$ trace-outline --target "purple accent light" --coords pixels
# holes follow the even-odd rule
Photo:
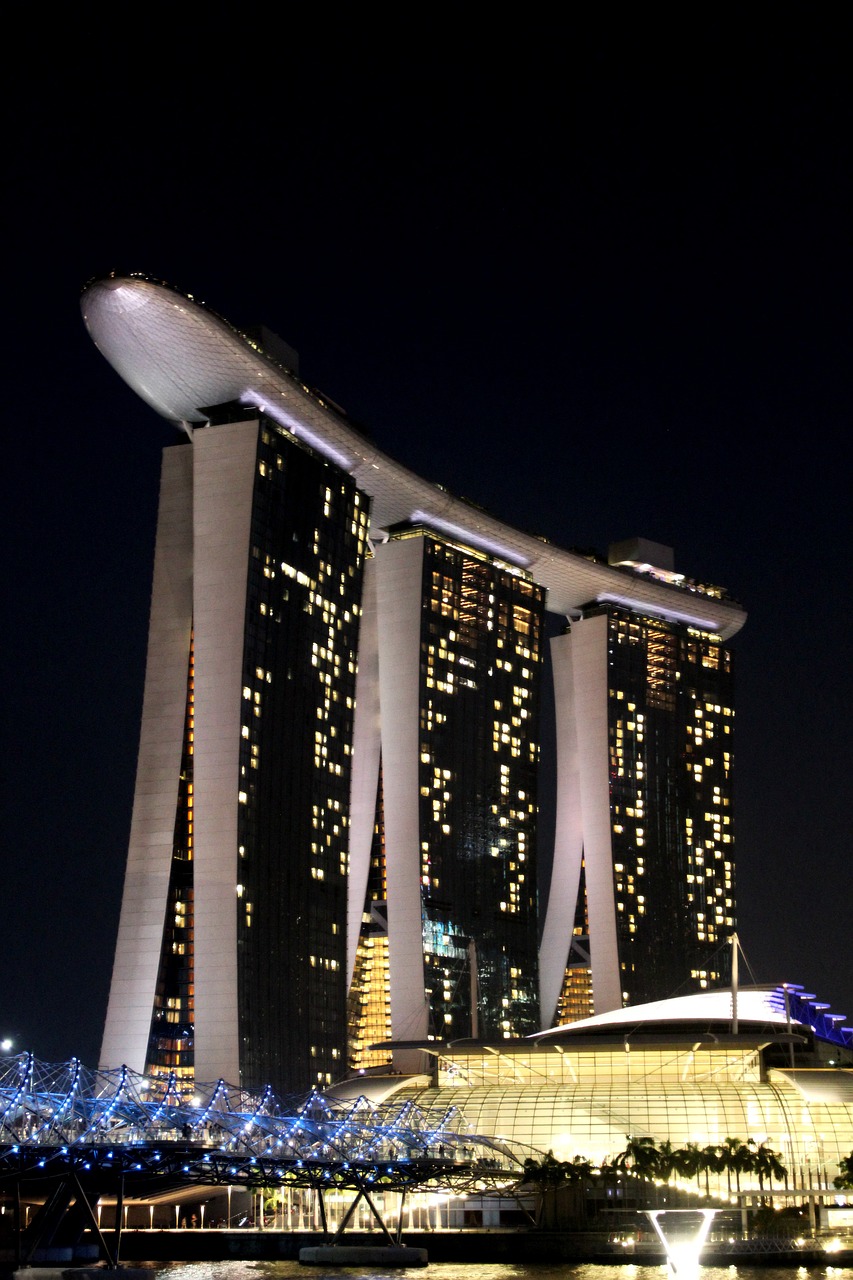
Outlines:
[[[312,432],[296,417],[247,389],[240,396],[240,403],[246,405],[255,405],[265,414],[284,427],[295,436],[303,440],[319,453],[328,458],[342,468],[349,471],[354,465],[353,460],[336,449],[320,436]]]
[[[611,603],[652,616],[680,621],[700,628],[712,634],[717,634],[717,630],[712,621],[678,608],[660,605],[647,601],[640,602],[635,598],[606,590],[597,593],[596,600],[600,603]]]
[[[461,538],[474,546],[487,551],[521,567],[527,567],[530,562],[528,558],[493,541],[474,531],[418,509],[412,512],[411,518],[414,523],[422,523],[433,526],[442,532]]]

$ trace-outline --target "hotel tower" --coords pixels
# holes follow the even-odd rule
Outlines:
[[[592,1013],[717,985],[726,978],[726,941],[734,930],[731,639],[746,615],[724,592],[677,575],[669,549],[639,540],[612,546],[608,558],[575,553],[521,532],[421,478],[384,454],[338,409],[300,380],[295,352],[266,331],[242,334],[199,303],[156,281],[130,275],[94,281],[83,293],[84,323],[106,359],[154,410],[176,424],[175,446],[164,449],[139,760],[118,939],[101,1060],[164,1077],[299,1091],[374,1065],[415,1072],[430,1041],[509,1040]],[[542,770],[556,778],[556,840],[543,854],[536,840]],[[557,758],[543,762],[539,743],[544,681],[553,674]],[[555,635],[546,664],[546,613]]]

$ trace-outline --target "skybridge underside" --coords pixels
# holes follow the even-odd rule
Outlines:
[[[112,1195],[121,1179],[126,1198],[147,1199],[166,1194],[179,1187],[228,1186],[254,1190],[280,1188],[359,1191],[366,1187],[386,1191],[451,1191],[458,1195],[501,1189],[518,1182],[521,1165],[494,1157],[463,1158],[458,1151],[442,1156],[380,1160],[350,1160],[335,1156],[305,1160],[262,1157],[219,1152],[196,1146],[160,1143],[155,1146],[147,1144],[61,1147],[14,1145],[0,1145],[0,1181],[41,1181],[73,1175],[88,1193]]]
[[[226,1188],[253,1191],[308,1191],[317,1199],[320,1229],[333,1243],[341,1239],[363,1201],[389,1245],[400,1245],[404,1204],[409,1193],[442,1192],[459,1196],[505,1191],[519,1182],[519,1168],[505,1166],[496,1158],[463,1159],[458,1149],[448,1156],[378,1161],[334,1158],[282,1159],[230,1154],[179,1143],[53,1146],[37,1143],[0,1145],[0,1188],[10,1192],[15,1211],[15,1249],[18,1266],[24,1266],[55,1239],[68,1213],[76,1216],[79,1234],[86,1227],[99,1245],[100,1254],[111,1268],[118,1264],[126,1205],[133,1201],[151,1203],[190,1189]],[[326,1196],[332,1194],[349,1202],[333,1232],[327,1215]],[[394,1235],[385,1219],[388,1193],[398,1197]],[[22,1202],[36,1202],[37,1209],[32,1223],[24,1227],[20,1218]],[[111,1228],[104,1222],[94,1208],[105,1202],[113,1220]]]

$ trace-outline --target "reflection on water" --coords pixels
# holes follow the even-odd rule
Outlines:
[[[536,1265],[435,1263],[423,1268],[405,1270],[305,1267],[296,1262],[269,1262],[230,1261],[171,1265],[158,1269],[157,1280],[357,1280],[457,1280],[667,1280],[667,1266],[610,1265]],[[853,1269],[828,1266],[796,1267],[747,1266],[699,1267],[698,1280],[819,1280],[851,1280]]]

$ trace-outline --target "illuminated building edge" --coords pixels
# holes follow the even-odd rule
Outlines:
[[[255,406],[349,472],[371,500],[371,537],[378,541],[387,527],[405,522],[430,524],[450,537],[524,568],[548,591],[548,610],[568,616],[592,600],[624,605],[730,638],[744,625],[746,613],[732,601],[597,562],[520,531],[421,478],[380,451],[321,398],[210,311],[166,286],[134,276],[93,282],[82,295],[83,317],[93,341],[125,381],[162,416],[175,422],[202,423],[207,419],[202,407],[237,401]]]
[[[428,1046],[434,1077],[429,1087],[414,1078],[401,1087],[399,1077],[369,1075],[348,1080],[329,1091],[331,1095],[350,1099],[362,1094],[374,1102],[393,1095],[440,1111],[457,1106],[474,1132],[494,1134],[570,1162],[577,1156],[595,1165],[610,1164],[625,1148],[627,1138],[651,1137],[658,1145],[669,1141],[673,1148],[719,1146],[729,1139],[751,1140],[779,1152],[789,1174],[784,1187],[789,1204],[820,1191],[825,1202],[846,1198],[832,1191],[832,1180],[853,1149],[853,1028],[794,983],[777,987],[740,989],[735,1000],[731,991],[704,992],[612,1011],[510,1043],[485,1045],[467,1043]],[[733,1183],[724,1171],[709,1174],[711,1192],[724,1203],[731,1200]],[[761,1187],[755,1173],[742,1183],[754,1203]],[[738,1014],[738,1033],[731,1028],[735,1007]]]
[[[388,529],[402,523],[426,525],[458,546],[473,548],[548,590],[548,608],[575,618],[571,634],[553,641],[558,695],[558,814],[554,882],[566,888],[551,895],[540,962],[543,1026],[553,1019],[572,931],[581,850],[585,851],[587,902],[593,947],[593,986],[597,1009],[617,1008],[622,999],[613,891],[613,849],[604,761],[607,755],[605,616],[577,619],[589,604],[628,608],[724,639],[739,630],[745,614],[729,600],[674,584],[675,575],[650,576],[604,565],[519,532],[415,476],[373,447],[336,411],[211,313],[162,286],[138,279],[110,280],[90,286],[83,299],[85,321],[97,345],[136,391],[161,414],[176,421],[203,423],[210,416],[198,406],[233,402],[256,407],[296,439],[351,475],[371,501],[372,557],[365,569],[351,776],[346,972],[352,978],[370,853],[379,753],[384,750],[385,821],[394,856],[388,863],[389,928],[391,1029],[396,1040],[423,1039],[427,1031],[423,991],[418,813],[418,616],[422,599],[414,584],[422,543],[388,540]],[[165,464],[157,547],[163,571],[155,582],[136,810],[103,1060],[145,1065],[138,1053],[154,987],[171,853],[176,764],[180,754],[189,634],[193,631],[196,654],[195,841],[204,851],[204,874],[197,876],[194,911],[196,1072],[201,1077],[240,1078],[237,940],[234,934],[234,849],[237,845],[233,745],[238,735],[248,535],[259,421],[254,419],[188,432],[192,446],[165,451],[182,457]],[[184,501],[170,478],[183,469]]]

